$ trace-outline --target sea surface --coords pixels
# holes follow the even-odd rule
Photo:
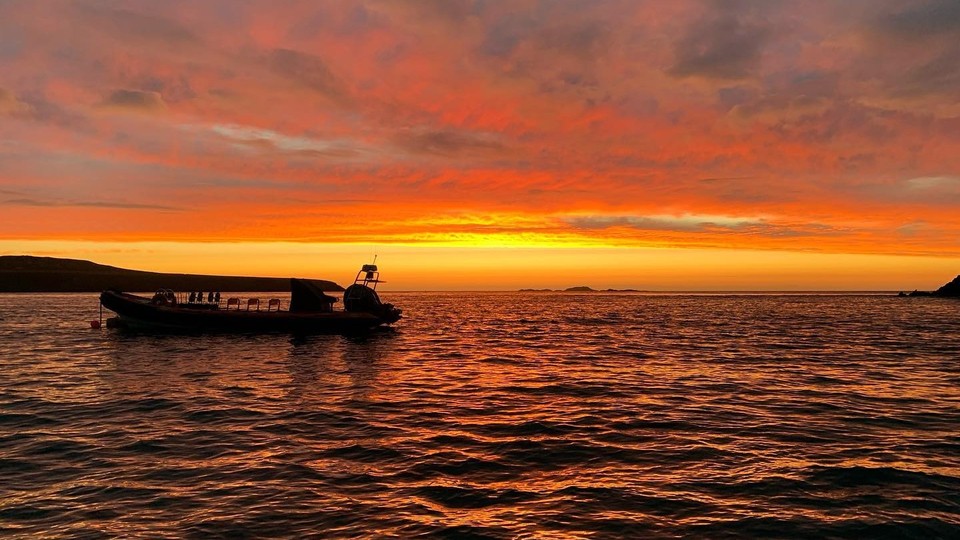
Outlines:
[[[392,330],[363,337],[264,335],[138,335],[90,328],[88,321],[97,318],[97,295],[0,295],[0,536],[75,538],[447,537],[459,538],[960,538],[960,301],[871,295],[691,295],[520,293],[383,293],[384,299],[404,308],[405,318]]]

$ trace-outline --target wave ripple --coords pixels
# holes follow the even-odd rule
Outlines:
[[[39,295],[25,311],[22,296],[0,295],[0,535],[98,538],[368,536],[464,538],[595,537],[960,538],[960,373],[956,302],[871,296],[448,293],[389,294],[410,315],[393,331],[364,336],[138,336],[83,328],[97,304],[93,295]]]

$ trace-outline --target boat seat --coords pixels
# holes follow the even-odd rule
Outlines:
[[[241,303],[239,298],[233,297],[234,298],[229,298],[227,301],[227,309],[231,309],[231,306],[236,306],[237,311],[238,309],[239,311]]]
[[[276,311],[280,311],[281,302],[280,299],[273,298],[275,299],[269,299],[267,310],[270,311],[274,309],[275,307]]]
[[[260,309],[259,305],[261,301],[257,298],[252,298],[247,300],[247,310],[249,311],[251,307],[252,306],[256,306],[256,310],[259,311]]]

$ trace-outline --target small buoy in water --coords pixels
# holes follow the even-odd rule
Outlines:
[[[101,322],[98,320],[92,320],[91,319],[90,324],[91,329],[100,329],[101,327]]]

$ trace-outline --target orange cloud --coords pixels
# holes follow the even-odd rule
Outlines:
[[[0,205],[5,213],[0,239],[385,242],[401,245],[576,246],[715,248],[956,256],[959,219],[960,118],[955,99],[960,33],[953,2],[939,1],[907,6],[894,2],[834,2],[816,8],[799,4],[683,1],[671,4],[610,0],[586,3],[370,2],[131,2],[119,6],[68,2],[0,3]]]

